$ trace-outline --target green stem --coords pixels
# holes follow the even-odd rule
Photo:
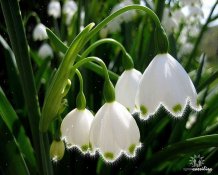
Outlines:
[[[204,33],[205,33],[206,30],[209,23],[210,23],[211,17],[213,13],[218,2],[217,0],[211,9],[210,13],[206,21],[206,22],[201,29],[200,34],[199,34],[194,46],[194,47],[191,53],[187,63],[185,67],[188,72],[191,66],[192,61],[197,51],[197,49],[200,43]]]
[[[51,30],[47,28],[46,30],[49,38],[51,41],[55,46],[58,50],[65,54],[66,52],[69,48],[54,34]],[[101,76],[102,76],[102,68],[98,65],[94,63],[90,62],[86,64],[85,67],[95,72]],[[113,72],[109,70],[108,71],[109,75],[111,79],[112,80],[113,80],[117,81],[119,76]],[[79,54],[78,57],[80,57]],[[79,59],[80,61],[80,58]]]
[[[1,5],[5,20],[9,36],[11,42],[12,48],[14,52],[17,63],[21,81],[22,85],[22,88],[27,109],[29,122],[32,135],[34,148],[36,153],[37,162],[40,168],[42,174],[46,174],[47,171],[51,172],[50,170],[44,169],[42,162],[43,156],[41,152],[47,153],[44,147],[40,144],[40,133],[38,129],[39,124],[40,112],[39,107],[38,98],[34,81],[33,71],[31,65],[28,49],[27,39],[26,38],[22,21],[19,5],[17,0],[1,0]],[[50,161],[43,162],[50,168]]]
[[[114,87],[110,80],[107,68],[105,64],[100,58],[96,57],[88,57],[78,62],[73,66],[72,71],[71,73],[73,74],[75,70],[84,64],[92,61],[96,62],[101,65],[101,68],[102,66],[104,72],[105,78],[104,90],[103,91],[106,102],[113,102],[115,99],[115,92]]]
[[[160,20],[162,20],[165,3],[165,0],[157,0],[156,3],[156,7],[155,11]]]
[[[33,12],[32,12],[29,14],[28,15],[23,21],[25,21],[23,23],[26,28],[26,25],[31,17],[34,17],[36,21],[36,23],[40,23],[40,19],[37,13]]]
[[[123,63],[123,67],[126,69],[131,69],[135,66],[134,65],[133,61],[131,57],[127,52],[123,45],[119,42],[111,38],[105,38],[100,40],[99,40],[94,43],[85,50],[81,56],[80,59],[81,60],[86,57],[87,57],[90,52],[91,54],[91,50],[92,51],[97,47],[102,44],[107,43],[113,44],[121,48],[122,53],[123,51],[124,56]]]
[[[80,86],[80,92],[84,91],[83,90],[83,79],[81,74],[79,70],[77,69],[76,68],[75,72],[77,75],[79,80]]]
[[[75,71],[79,79],[80,87],[80,89],[76,99],[76,105],[77,109],[82,110],[84,110],[86,107],[86,100],[85,96],[83,92],[83,79],[81,74],[77,68]]]
[[[129,5],[131,6],[127,6],[117,11],[106,18],[93,29],[90,33],[88,37],[87,41],[89,40],[108,23],[115,18],[123,13],[124,13],[130,10],[140,10],[145,12],[152,18],[156,25],[156,27],[161,28],[162,26],[159,19],[155,13],[150,9],[148,7],[137,5]]]
[[[72,69],[71,74],[73,74],[73,72],[84,64],[88,63],[89,62],[93,62],[93,61],[98,63],[103,69],[104,74],[105,78],[105,79],[110,80],[108,73],[107,68],[105,64],[100,58],[96,57],[88,57],[78,62],[74,65]]]

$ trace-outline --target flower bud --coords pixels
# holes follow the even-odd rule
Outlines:
[[[60,140],[60,141],[53,140],[53,141],[50,147],[50,156],[52,160],[56,162],[57,161],[61,160],[63,158],[65,150],[65,146],[63,142],[63,141]]]

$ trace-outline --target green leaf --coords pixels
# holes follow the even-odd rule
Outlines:
[[[32,59],[36,64],[39,68],[40,67],[43,61],[38,55],[37,53],[30,48],[30,55]]]
[[[41,81],[44,74],[48,69],[48,65],[49,65],[51,59],[48,57],[47,58],[43,60],[41,65],[38,70],[35,77],[35,81],[37,92],[39,91],[41,85]]]
[[[0,115],[2,118],[7,127],[16,142],[20,149],[21,153],[26,161],[28,166],[34,171],[36,170],[36,161],[34,155],[34,154],[29,138],[26,136],[25,131],[16,114],[9,102],[5,96],[0,86]]]
[[[154,154],[153,155],[150,159],[148,159],[146,163],[145,163],[139,168],[142,170],[148,170],[150,169],[151,171],[150,167],[158,167],[170,160],[174,159],[186,154],[195,153],[195,152],[203,149],[204,150],[208,148],[214,147],[218,147],[218,134],[212,134],[214,135],[209,135],[197,137],[189,139],[170,145],[158,152]]]
[[[197,71],[197,73],[194,84],[195,84],[196,87],[198,87],[200,81],[202,76],[203,67],[205,62],[205,58],[206,56],[207,55],[203,54],[201,56],[201,61],[199,67]]]
[[[46,31],[49,38],[56,48],[58,50],[62,52],[62,53],[66,53],[66,52],[68,48],[57,36],[53,33],[50,29],[46,28]]]
[[[40,154],[46,150],[43,146],[43,143],[41,143],[42,139],[40,140],[39,124],[40,112],[38,98],[35,85],[34,79],[33,72],[30,59],[27,41],[24,28],[20,10],[19,5],[17,0],[1,0],[1,6],[7,28],[8,34],[16,60],[19,72],[21,83],[25,101],[32,136],[33,140],[33,145],[36,155],[40,171],[45,174],[45,172],[52,172],[51,166],[51,162],[46,154]],[[48,167],[50,169],[44,169]]]
[[[25,175],[30,175],[30,173],[25,162],[21,152],[20,153],[19,147],[16,142],[14,138],[11,134],[7,127],[3,122],[1,118],[0,119],[0,126],[1,130],[0,135],[1,142],[0,147],[0,168],[2,173],[3,171],[3,174],[12,175],[16,174]]]
[[[9,45],[0,34],[0,42],[5,50],[4,55],[6,59],[5,59],[7,71],[8,80],[9,84],[10,90],[13,95],[12,99],[15,104],[15,107],[18,108],[22,108],[24,105],[24,100],[22,91],[21,86],[19,74],[18,70],[17,65],[14,54]]]
[[[200,84],[198,88],[199,92],[206,87],[211,84],[215,81],[217,80],[218,76],[218,71],[215,72],[211,75],[205,80],[201,83]]]

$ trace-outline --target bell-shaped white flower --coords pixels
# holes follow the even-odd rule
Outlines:
[[[87,153],[89,150],[89,134],[92,122],[94,117],[90,111],[86,109],[82,110],[75,109],[66,115],[66,116],[63,120],[61,126],[61,131],[62,139],[65,140],[67,148],[71,148],[75,147],[82,151],[83,153]]]
[[[37,24],[33,31],[33,37],[34,41],[39,40],[41,41],[47,39],[48,37],[46,32],[46,28],[42,23],[38,23],[40,24]]]
[[[66,23],[68,26],[71,22],[72,18],[76,12],[78,8],[78,7],[75,1],[71,0],[69,0],[65,2],[63,6],[63,14],[66,15]]]
[[[182,66],[169,54],[158,54],[151,62],[143,74],[141,80],[136,97],[136,106],[141,112],[140,118],[146,120],[149,116],[154,114],[162,104],[168,112],[169,111],[173,116],[177,117],[181,117],[188,103],[193,109],[197,111],[201,110],[201,106],[197,103],[197,94],[194,86],[190,78]]]
[[[141,72],[140,72],[135,69],[129,69],[131,70],[126,70],[122,73],[117,82],[115,88],[116,100],[127,108],[130,112],[131,113],[135,112],[135,100],[136,94],[140,80],[142,75]]]
[[[59,18],[61,14],[61,6],[59,1],[50,1],[50,3],[48,5],[48,15],[51,16],[55,18]]]
[[[90,143],[94,151],[98,151],[102,156],[105,161],[109,162],[113,162],[117,160],[121,155],[123,153],[128,156],[131,157],[135,156],[136,149],[141,146],[140,141],[140,135],[138,127],[134,119],[125,107],[116,101],[115,101],[110,103],[106,103],[100,108],[95,117],[92,124],[90,131]]]
[[[52,49],[49,44],[45,43],[43,43],[40,47],[38,53],[39,56],[44,59],[44,58],[51,57],[52,58],[53,57],[53,53]]]

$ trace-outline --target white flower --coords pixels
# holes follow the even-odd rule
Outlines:
[[[138,127],[134,119],[125,107],[116,101],[115,101],[110,103],[106,103],[100,108],[95,117],[92,124],[90,131],[90,142],[94,151],[98,150],[102,156],[105,161],[109,162],[113,162],[117,160],[121,155],[123,153],[128,156],[131,157],[135,156],[136,149],[141,146],[140,141],[140,135]]]
[[[41,45],[39,49],[38,54],[41,58],[45,58],[50,57],[52,58],[53,57],[53,53],[52,49],[49,44],[45,43]]]
[[[121,26],[119,20],[120,19],[115,19],[111,21],[107,24],[107,26],[106,27],[108,31],[108,33],[114,33],[122,31],[121,30]]]
[[[141,72],[140,72],[135,69],[130,69],[132,70],[125,70],[119,78],[116,84],[115,88],[116,100],[123,105],[132,113],[135,111],[135,99],[138,86],[142,75]]]
[[[56,18],[60,17],[61,13],[61,9],[60,2],[58,1],[50,1],[49,5],[48,6],[48,15],[53,17]]]
[[[188,42],[184,44],[180,47],[178,54],[179,55],[181,56],[184,55],[190,54],[194,47],[194,45],[192,43]]]
[[[90,111],[86,109],[82,110],[75,109],[66,115],[66,116],[63,120],[61,125],[61,129],[62,139],[65,140],[68,149],[69,148],[76,147],[84,153],[87,153],[89,149],[89,135],[91,124],[93,120],[94,117]]]
[[[129,22],[134,19],[134,18],[136,15],[136,11],[130,10],[132,11],[128,11],[118,16],[114,19],[108,23],[104,31],[104,34],[106,30],[107,32],[108,33],[113,33],[120,32],[121,30],[121,24],[124,22]],[[134,4],[132,0],[125,0],[120,3],[119,3],[112,8],[111,13],[111,14],[117,11],[126,6]]]
[[[178,26],[178,24],[174,18],[169,16],[168,18],[164,18],[162,24],[163,22],[163,25],[167,33],[172,33]]]
[[[204,15],[202,9],[202,8],[195,6],[191,6],[193,5],[187,7],[188,9],[188,16],[202,16],[203,18]]]
[[[34,41],[39,40],[41,41],[47,39],[48,37],[46,32],[46,28],[42,23],[38,23],[40,24],[37,24],[33,31],[33,37]]]
[[[163,22],[164,29],[165,29],[167,33],[172,33],[177,27],[178,29],[178,23],[176,19],[170,15],[170,13],[169,9],[165,9],[163,15],[162,24]]]
[[[69,25],[72,19],[72,18],[76,12],[78,8],[76,3],[72,0],[68,0],[70,1],[66,1],[63,6],[63,14],[66,15],[66,24]]]
[[[183,5],[201,5],[202,4],[201,0],[180,0]]]
[[[136,105],[138,109],[140,109],[141,113],[140,118],[146,120],[149,116],[154,114],[162,104],[168,112],[169,111],[173,116],[177,117],[181,117],[188,103],[190,104],[191,108],[197,111],[201,110],[201,106],[197,103],[197,94],[194,86],[190,78],[184,69],[171,55],[167,54],[158,54],[151,62],[143,74],[138,90],[136,97]]]
[[[176,10],[172,13],[172,17],[176,20],[174,21],[178,21],[179,23],[184,21],[185,20],[185,16],[184,12],[180,9]]]
[[[129,11],[128,11],[118,16],[117,19],[120,19],[120,23],[122,23],[124,20],[124,22],[128,22],[132,20],[135,16],[136,15],[136,11],[132,10],[131,10]],[[111,12],[111,14],[126,6],[134,4],[132,0],[125,0],[120,3],[114,6]]]

